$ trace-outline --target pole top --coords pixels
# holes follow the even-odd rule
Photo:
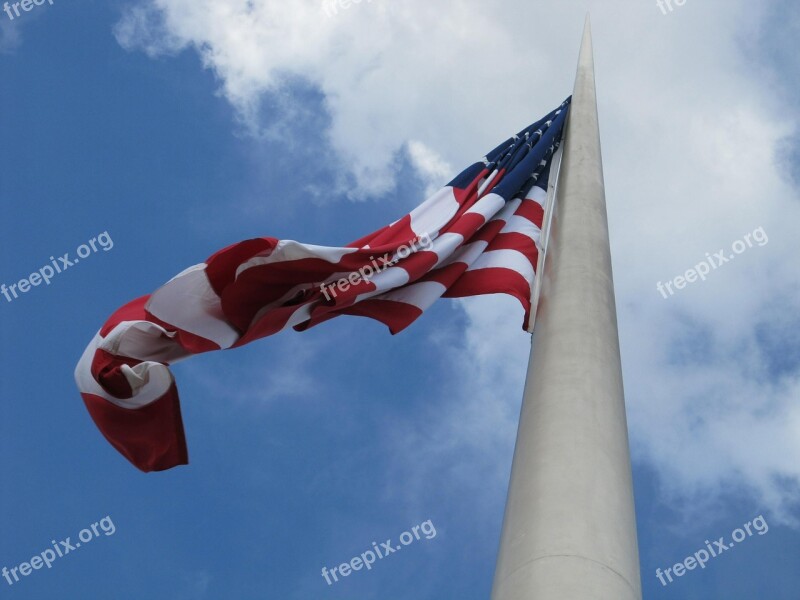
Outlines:
[[[583,68],[589,68],[593,71],[593,49],[591,25],[590,15],[587,11],[583,33],[578,64],[579,70]]]

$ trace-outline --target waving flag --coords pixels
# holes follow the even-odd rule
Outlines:
[[[548,179],[553,156],[560,143],[569,99],[556,110],[497,147],[405,217],[345,247],[324,247],[271,238],[250,239],[227,247],[200,264],[182,272],[152,294],[134,300],[113,314],[89,344],[75,370],[76,382],[92,419],[109,442],[141,471],[158,471],[189,463],[177,389],[168,365],[205,351],[234,348],[291,327],[301,331],[341,314],[370,317],[386,324],[394,335],[412,323],[438,298],[503,293],[517,297],[525,310],[525,328],[529,323]]]

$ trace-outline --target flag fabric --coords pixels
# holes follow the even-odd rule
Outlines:
[[[150,295],[140,297],[117,310],[93,338],[76,367],[75,378],[83,400],[97,427],[114,447],[141,471],[158,471],[189,463],[177,388],[168,365],[203,352],[237,347],[290,328],[301,331],[339,315],[366,316],[385,323],[393,334],[405,329],[439,298],[504,293],[519,299],[525,311],[524,327],[528,328],[551,160],[561,141],[569,104],[569,98],[560,107],[494,149],[402,219],[344,247],[324,247],[265,237],[243,241],[217,252],[201,264],[186,269]]]

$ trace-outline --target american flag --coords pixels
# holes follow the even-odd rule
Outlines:
[[[551,164],[561,142],[569,98],[560,107],[495,148],[403,218],[345,247],[325,247],[272,238],[249,239],[232,245],[180,273],[155,292],[124,305],[111,316],[89,344],[75,370],[76,381],[85,404],[97,427],[116,449],[143,472],[158,471],[189,463],[177,389],[168,365],[198,353],[237,347],[292,327],[299,332],[341,314],[370,317],[386,324],[393,334],[405,329],[439,298],[504,293],[519,299],[525,311],[524,326],[528,329]]]

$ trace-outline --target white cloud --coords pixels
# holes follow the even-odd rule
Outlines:
[[[454,172],[453,167],[434,151],[423,143],[415,140],[410,140],[407,146],[409,158],[412,165],[424,180],[426,183],[426,196],[433,194],[453,178]]]
[[[584,9],[588,3],[593,14],[606,180],[632,439],[638,456],[644,457],[662,474],[670,492],[681,497],[714,497],[732,486],[748,489],[784,520],[790,520],[790,488],[800,483],[800,457],[797,365],[784,377],[769,376],[770,360],[759,344],[756,325],[780,322],[788,308],[773,299],[798,297],[797,249],[798,194],[782,175],[776,148],[797,129],[797,114],[762,82],[781,79],[746,59],[741,41],[757,39],[769,6],[741,0],[689,3],[666,16],[652,3],[564,2],[513,0],[502,7],[473,0],[364,2],[328,19],[318,1],[270,2],[263,0],[154,0],[128,8],[114,31],[122,46],[157,56],[192,46],[219,78],[222,92],[251,131],[261,132],[281,116],[265,115],[261,101],[296,76],[319,88],[332,121],[327,136],[339,159],[351,168],[361,194],[381,195],[394,187],[398,153],[405,151],[428,184],[446,179],[447,165],[465,166],[509,134],[551,109],[570,93]],[[444,404],[463,417],[446,425],[431,450],[445,458],[453,445],[502,448],[516,415],[509,411],[520,393],[527,338],[518,333],[521,311],[499,319],[482,300],[464,303],[471,324],[457,352],[468,405]],[[770,235],[770,244],[753,250],[666,301],[654,286],[671,278],[760,226]],[[482,460],[490,467],[498,454],[488,451]]]
[[[11,54],[21,45],[21,36],[18,25],[12,21],[5,19],[3,14],[0,19],[0,54]]]
[[[157,6],[150,4],[144,4],[127,7],[123,18],[114,26],[114,35],[120,45],[128,50],[141,49],[151,58],[178,53],[187,45],[186,41],[173,34],[162,18],[162,13]]]

